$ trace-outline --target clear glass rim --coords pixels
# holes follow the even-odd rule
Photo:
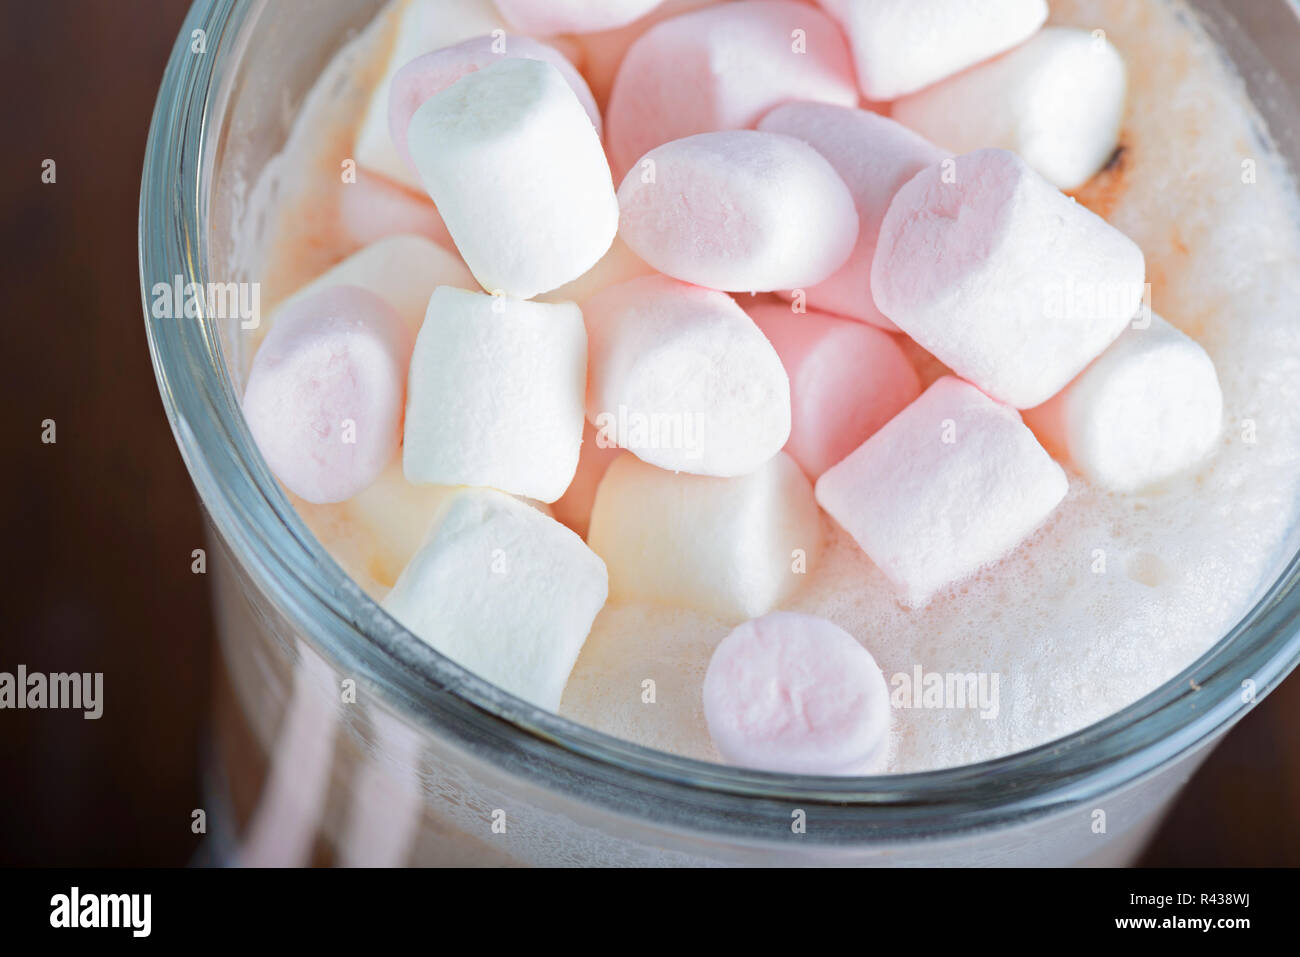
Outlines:
[[[143,170],[139,222],[141,289],[151,355],[164,406],[189,472],[214,528],[268,595],[337,666],[368,681],[394,707],[502,768],[530,776],[544,786],[634,817],[723,834],[769,834],[772,821],[789,822],[790,806],[818,806],[823,824],[808,840],[889,839],[956,834],[1073,806],[1138,781],[1226,728],[1250,706],[1242,684],[1251,681],[1255,701],[1263,697],[1300,661],[1300,555],[1293,556],[1281,576],[1244,619],[1191,666],[1127,708],[1061,739],[998,759],[934,771],[852,778],[774,774],[692,760],[623,741],[526,704],[461,668],[403,629],[349,579],[300,520],[261,460],[245,426],[213,320],[167,320],[150,315],[150,290],[157,281],[206,282],[208,197],[227,101],[247,34],[270,0],[198,0],[189,12],[167,67],[152,120]],[[196,28],[205,30],[208,56],[188,56],[189,37]]]

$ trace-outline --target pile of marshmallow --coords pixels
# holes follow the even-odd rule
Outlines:
[[[360,126],[355,160],[386,189],[384,203],[344,205],[346,217],[434,223],[444,245],[369,222],[375,241],[282,304],[252,364],[243,407],[269,467],[292,492],[312,503],[363,501],[399,454],[406,484],[437,489],[437,508],[412,510],[404,534],[417,538],[384,606],[398,621],[457,662],[533,704],[554,711],[594,619],[606,602],[653,602],[700,610],[738,625],[718,646],[704,684],[704,714],[721,756],[747,767],[849,775],[882,767],[890,716],[884,677],[858,637],[814,616],[778,611],[817,563],[825,513],[848,532],[912,608],[1005,556],[1040,527],[1068,492],[1064,464],[1093,484],[1123,493],[1148,489],[1201,461],[1221,433],[1222,400],[1213,363],[1196,343],[1145,310],[1142,250],[1067,194],[1105,166],[1117,147],[1125,100],[1125,65],[1102,35],[1044,26],[1045,0],[495,0],[408,0],[397,13],[388,69]],[[926,353],[949,371],[923,390],[914,361]]]

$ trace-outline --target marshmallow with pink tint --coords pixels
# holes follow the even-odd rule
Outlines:
[[[290,491],[311,503],[343,502],[372,483],[396,454],[401,434],[404,380],[412,349],[410,333],[394,309],[376,295],[359,287],[343,286],[320,290],[282,307],[253,360],[242,404],[250,431],[269,466]]]
[[[822,313],[794,314],[788,306],[770,303],[749,307],[749,314],[776,350],[790,379],[792,423],[790,437],[785,449],[813,480],[860,445],[921,394],[920,379],[895,337],[870,326]]]
[[[703,684],[703,705],[710,736],[722,757],[731,764],[761,770],[814,775],[859,775],[883,772],[888,753],[890,705],[887,681],[870,653],[843,629],[828,620],[808,614],[778,611],[741,624],[723,639],[712,655]]]
[[[444,248],[450,249],[454,246],[444,222],[434,206],[422,191],[417,195],[385,178],[359,169],[356,182],[340,184],[339,220],[342,230],[360,247],[396,235],[417,235],[426,237]]]
[[[466,75],[424,102],[415,112],[408,130],[408,146],[427,190],[437,206],[465,262],[485,290],[526,300],[583,276],[608,252],[617,231],[619,210],[604,150],[587,114],[559,70],[545,61],[507,57]]]
[[[830,0],[817,0],[841,24],[848,35],[862,93],[871,101],[889,101],[918,90],[1028,40],[1048,18],[1047,0]]]
[[[1019,47],[892,104],[892,117],[953,152],[963,153],[982,148],[1002,148],[1016,152],[1034,169],[1061,189],[1075,189],[1099,171],[1115,153],[1125,109],[1126,69],[1121,55],[1105,38],[1083,30],[1048,27]]]
[[[413,341],[423,322],[432,292],[440,285],[476,290],[477,285],[468,269],[455,253],[422,236],[396,235],[379,240],[351,255],[311,282],[287,301],[286,305],[304,296],[337,286],[357,286],[367,290],[388,302],[404,320]]]
[[[1202,460],[1222,433],[1223,398],[1213,361],[1200,345],[1158,316],[1152,315],[1148,326],[1136,322],[1062,391],[1043,405],[1024,412],[1025,421],[1049,449],[1097,485],[1121,492],[1135,492],[1181,473]]]
[[[788,0],[744,0],[689,12],[654,25],[631,45],[618,72],[606,112],[608,147],[616,175],[624,175],[653,147],[697,133],[750,128],[773,106],[793,100],[808,100],[852,106],[858,101],[848,50],[838,28],[818,9]]]
[[[583,437],[577,469],[573,479],[563,495],[553,503],[552,511],[555,518],[585,538],[589,527],[590,517],[598,486],[609,466],[623,451],[600,435],[590,423],[584,423]]]
[[[751,474],[730,479],[671,473],[624,453],[609,466],[596,492],[587,543],[604,560],[609,571],[611,601],[636,601],[691,608],[735,622],[771,610],[801,586],[822,548],[823,528],[810,483],[790,457],[781,452]]]
[[[902,601],[911,606],[925,605],[935,593],[1005,556],[1037,529],[1063,499],[1069,486],[1065,475],[1024,424],[1015,410],[990,398],[968,383],[949,375],[936,381],[926,392],[846,458],[823,474],[816,484],[816,501],[844,528],[901,593]]]
[[[556,501],[570,484],[577,466],[582,433],[588,345],[581,312],[574,304],[535,303],[440,286],[429,300],[427,316],[417,339],[410,366],[403,458],[405,477],[417,484],[485,486],[547,502]]]
[[[608,592],[607,574],[603,563],[574,533],[550,517],[500,491],[478,488],[455,490],[436,515],[432,529],[383,602],[384,609],[426,643],[470,671],[537,706],[557,711],[568,677]]]
[[[408,129],[415,112],[431,97],[467,75],[506,58],[521,58],[546,62],[557,68],[583,107],[599,136],[602,127],[600,111],[584,79],[565,56],[553,47],[524,36],[499,34],[476,37],[420,56],[400,68],[392,79],[389,102],[389,130],[393,143],[414,170],[408,147]]]
[[[508,28],[490,0],[399,0],[394,13],[393,39],[380,81],[375,86],[358,130],[354,153],[357,164],[414,190],[422,190],[420,179],[393,141],[388,123],[391,80],[401,67],[423,54]]]
[[[1113,341],[1136,314],[1144,294],[1145,262],[1141,249],[1123,233],[1052,185],[1012,152],[982,149],[924,169],[897,192],[884,218],[872,267],[872,290],[877,306],[908,335],[956,373],[995,398],[1018,408],[1033,407],[1055,394]]]
[[[860,227],[851,192],[828,161],[812,147],[792,137],[746,129],[699,134],[670,142],[651,150],[624,180],[618,191],[621,235],[630,248],[655,269],[684,281],[724,291],[759,292],[817,284],[842,266],[854,249]]]
[[[606,439],[660,468],[702,475],[733,476],[752,472],[777,454],[790,435],[790,395],[788,378],[774,349],[738,304],[730,296],[654,275],[611,286],[587,301],[582,309],[590,338],[586,417]]]
[[[626,25],[649,13],[660,4],[660,0],[496,0],[497,9],[518,30],[539,35],[562,34],[580,34],[615,29]]]
[[[826,104],[801,102],[781,105],[761,119],[758,130],[791,136],[803,140],[824,156],[849,188],[859,220],[858,240],[848,260],[828,278],[803,290],[808,306],[861,320],[891,331],[898,329],[875,305],[870,286],[871,267],[881,223],[891,200],[899,188],[923,168],[944,159],[945,153],[893,120],[865,110]],[[792,299],[792,291],[782,290],[779,294]]]
[[[608,251],[592,268],[576,279],[554,290],[536,297],[537,301],[550,302],[573,302],[581,306],[591,297],[610,286],[655,273],[654,269],[631,250],[621,238],[616,236]]]

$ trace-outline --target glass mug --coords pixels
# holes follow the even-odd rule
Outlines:
[[[851,865],[1121,864],[1133,861],[1182,785],[1228,729],[1300,661],[1299,555],[1242,621],[1189,668],[1134,704],[1066,738],[995,760],[931,772],[850,778],[765,773],[699,762],[618,740],[521,702],[454,664],[401,627],[349,580],[299,519],[256,452],[239,410],[242,358],[237,326],[210,318],[156,319],[146,310],[150,348],[166,412],[205,510],[218,639],[213,745],[207,762],[208,858],[219,863],[386,865],[410,864],[659,865],[740,864]],[[380,1],[200,0],[189,13],[168,66],[154,115],[145,163],[140,210],[140,262],[146,307],[155,282],[237,280],[230,238],[249,183],[284,143],[294,112],[334,52],[379,11]],[[1300,15],[1284,0],[1243,4],[1198,0],[1193,5],[1241,73],[1284,156],[1300,163]]]

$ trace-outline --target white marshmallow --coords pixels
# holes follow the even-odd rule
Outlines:
[[[587,345],[581,311],[572,304],[533,303],[442,287],[434,292],[412,356],[408,387],[403,458],[404,475],[415,483],[486,486],[550,503],[562,496],[576,470],[582,434]]]
[[[606,599],[608,584],[604,564],[570,529],[507,495],[490,489],[460,489],[443,507],[427,541],[404,570],[382,605],[390,614],[427,643],[462,666],[538,707],[557,711],[567,679],[596,616]]]
[[[402,0],[401,11],[397,15],[393,43],[380,81],[375,87],[358,130],[353,156],[359,165],[421,192],[420,180],[391,139],[389,127],[389,105],[391,80],[397,70],[420,55],[507,27],[490,0]]]
[[[587,392],[587,417],[605,439],[662,468],[701,475],[732,476],[750,473],[777,454],[789,437],[791,422],[789,380],[776,351],[746,313],[729,296],[655,275],[609,287],[586,302],[584,312],[590,339],[590,373]]]
[[[1125,108],[1126,70],[1120,54],[1106,39],[1078,29],[1046,28],[1017,48],[892,104],[892,117],[953,152],[963,153],[986,147],[1012,150],[1054,185],[1067,190],[1080,186],[1106,164],[1117,146]]]
[[[620,28],[651,12],[662,0],[496,0],[497,7],[516,29],[524,32],[543,35],[576,33],[580,34]]]
[[[816,501],[849,533],[892,583],[902,591],[905,603],[915,606],[926,604],[937,591],[1002,558],[1030,535],[1062,500],[1069,486],[1064,472],[1042,448],[1015,410],[994,401],[969,384],[949,375],[936,381],[924,394],[846,458],[823,474],[816,484]]]
[[[872,269],[872,290],[877,307],[914,340],[958,374],[995,398],[1021,409],[1038,405],[1062,388],[1118,336],[1136,314],[1144,293],[1145,260],[1138,246],[1107,222],[1055,188],[1012,153],[1000,150],[981,150],[926,168],[901,188],[892,201],[881,228]]]
[[[413,235],[396,235],[376,241],[343,260],[293,295],[286,304],[325,288],[346,285],[361,287],[385,299],[405,321],[413,336],[418,332],[425,316],[432,293],[439,285],[476,290],[477,284],[468,269],[457,255],[425,237]]]
[[[891,331],[898,329],[876,306],[870,290],[871,267],[882,220],[894,195],[901,186],[923,168],[944,159],[945,153],[897,122],[869,111],[829,104],[795,102],[776,107],[759,122],[759,130],[797,137],[823,155],[850,190],[859,221],[858,241],[846,263],[825,280],[804,290],[808,306],[861,320]],[[794,298],[789,290],[779,292],[786,298]]]
[[[818,0],[821,6],[842,24],[849,38],[861,91],[871,101],[888,101],[917,90],[1015,46],[1033,35],[1045,21],[1049,10],[1045,0],[881,0]]]
[[[618,205],[602,145],[584,109],[557,68],[540,60],[508,58],[469,74],[430,98],[415,112],[408,130],[409,151],[460,253],[484,289],[526,299],[554,289],[584,274],[607,252],[618,228]]]
[[[646,601],[692,608],[733,620],[758,616],[772,609],[798,587],[821,550],[823,530],[809,482],[791,458],[782,452],[750,475],[727,479],[675,474],[655,468],[626,453],[610,465],[598,489],[587,542],[607,563],[613,601]]]
[[[1049,402],[1023,413],[1026,422],[1053,453],[1067,461],[1092,482],[1120,492],[1133,492],[1150,486],[1183,471],[1203,459],[1222,432],[1223,398],[1213,361],[1199,344],[1159,317],[1151,315],[1149,326],[1129,328],[1100,356]]]
[[[656,269],[678,279],[714,289],[757,292],[815,284],[828,277],[847,260],[858,238],[858,220],[850,190],[823,156],[807,144],[792,137],[747,129],[700,134],[669,142],[647,153],[627,176],[618,190],[621,236],[634,252]]]

